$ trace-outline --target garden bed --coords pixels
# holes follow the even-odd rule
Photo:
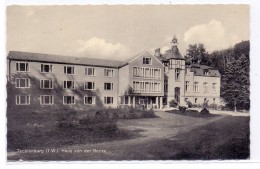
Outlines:
[[[189,110],[182,111],[178,110],[174,110],[166,111],[166,112],[180,115],[192,117],[206,118],[207,117],[214,117],[219,116],[219,115],[208,113],[203,113],[196,110],[188,109]]]

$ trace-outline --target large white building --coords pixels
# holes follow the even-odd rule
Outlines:
[[[174,100],[181,104],[185,104],[187,100],[195,104],[201,104],[207,100],[210,104],[214,103],[219,105],[220,95],[220,76],[219,71],[211,67],[199,65],[194,65],[186,66],[184,57],[179,52],[177,39],[174,37],[172,41],[172,48],[162,55],[159,48],[153,54],[149,51],[145,51],[125,61],[115,61],[99,59],[61,56],[14,51],[10,51],[7,58],[8,62],[8,109],[12,110],[27,111],[35,109],[47,110],[62,109],[83,109],[110,107],[117,107],[121,105],[153,107],[161,109],[169,106],[169,101]]]

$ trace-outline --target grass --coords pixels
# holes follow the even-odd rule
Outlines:
[[[166,111],[166,112],[180,115],[192,117],[204,118],[213,117],[220,116],[215,114],[209,114],[211,113],[207,114],[203,114],[199,112],[196,110],[188,109],[190,110],[187,110],[183,112],[179,110],[174,110]]]
[[[42,154],[21,154],[17,156],[9,157],[8,160],[17,160],[21,159],[26,160],[91,160],[95,161],[98,160],[202,160],[225,159],[246,159],[250,157],[249,144],[250,143],[249,136],[249,117],[230,116],[220,117],[216,117],[216,121],[208,119],[172,115],[165,113],[164,118],[154,119],[135,119],[126,121],[122,119],[120,122],[122,126],[129,127],[133,126],[137,124],[143,127],[153,126],[152,132],[158,127],[162,127],[158,132],[171,131],[178,130],[177,135],[167,138],[163,137],[155,138],[152,136],[148,140],[144,137],[134,137],[120,141],[116,141],[112,139],[110,141],[100,144],[79,144],[76,146],[64,146],[60,149],[104,149],[109,153],[64,153]],[[181,124],[190,126],[194,123],[202,123],[206,121],[214,121],[209,123],[185,132],[185,130],[179,129],[172,127],[176,122],[182,129]],[[143,131],[133,130],[133,135],[137,136],[136,134]],[[175,118],[178,121],[174,121]]]

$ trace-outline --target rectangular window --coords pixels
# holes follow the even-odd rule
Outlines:
[[[25,62],[20,62],[16,63],[16,71],[19,72],[28,72],[29,70],[29,64]]]
[[[199,92],[199,86],[198,82],[194,82],[194,92]]]
[[[67,74],[74,74],[74,66],[64,66],[64,73]]]
[[[52,65],[48,64],[41,64],[41,73],[52,73]]]
[[[87,68],[85,68],[85,75],[90,76],[95,76],[95,68],[89,67]]]
[[[40,104],[45,105],[50,105],[54,104],[54,96],[50,95],[41,95],[40,98]]]
[[[208,84],[209,83],[205,82],[203,84],[204,93],[208,93]]]
[[[113,97],[104,97],[104,103],[107,104],[113,104]]]
[[[85,82],[85,86],[84,89],[87,90],[94,90],[95,88],[95,83],[93,82]]]
[[[185,81],[185,91],[188,92],[189,92],[189,81]]]
[[[180,69],[178,68],[176,69],[175,70],[175,80],[178,81],[180,76]]]
[[[104,76],[109,77],[114,77],[114,70],[112,69],[104,69]]]
[[[95,103],[95,101],[96,97],[94,96],[84,96],[84,104],[87,105],[94,105]]]
[[[16,78],[16,88],[29,88],[30,86],[30,79],[26,78]]]
[[[149,57],[144,57],[143,60],[143,64],[147,64],[151,65],[151,58]]]
[[[104,83],[104,90],[113,90],[113,83]]]
[[[168,92],[168,80],[165,80],[164,83],[164,91],[167,92]]]
[[[216,83],[213,83],[212,85],[212,89],[213,93],[216,93]]]
[[[16,95],[16,105],[30,105],[30,95]]]
[[[75,89],[74,81],[64,81],[64,83],[63,88],[66,89]]]
[[[52,80],[48,80],[50,79],[46,80],[41,80],[40,84],[40,88],[43,89],[53,89],[53,84]]]
[[[75,104],[75,100],[74,96],[63,96],[63,104],[64,104],[68,105]]]

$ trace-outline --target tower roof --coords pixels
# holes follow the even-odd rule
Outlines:
[[[181,59],[185,60],[184,58],[179,51],[178,47],[177,43],[178,45],[178,41],[175,35],[174,36],[172,40],[173,45],[174,44],[171,49],[166,51],[167,52],[163,54],[163,57],[166,59]]]

